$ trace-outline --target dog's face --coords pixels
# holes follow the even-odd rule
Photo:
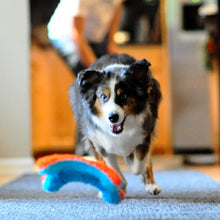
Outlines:
[[[127,117],[132,116],[136,116],[146,109],[147,105],[153,101],[159,103],[160,96],[159,85],[153,78],[149,70],[150,63],[144,59],[140,61],[137,61],[131,65],[123,65],[117,64],[108,66],[101,71],[90,70],[86,70],[80,73],[77,78],[83,100],[85,105],[91,113],[93,122],[100,128],[113,135],[117,135],[123,132]]]

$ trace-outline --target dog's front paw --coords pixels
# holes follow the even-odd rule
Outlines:
[[[155,195],[159,194],[161,191],[160,187],[156,184],[146,184],[145,187],[145,191],[146,191],[150,194]]]

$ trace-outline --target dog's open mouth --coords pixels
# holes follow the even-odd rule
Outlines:
[[[126,118],[124,118],[122,122],[117,124],[111,124],[110,127],[113,133],[116,134],[120,134],[123,130],[124,123]]]

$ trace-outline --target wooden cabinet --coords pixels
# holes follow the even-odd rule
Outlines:
[[[76,125],[73,118],[68,98],[68,89],[74,79],[73,75],[69,69],[63,61],[51,47],[41,47],[33,43],[31,49],[31,91],[32,113],[32,141],[33,153],[36,158],[44,154],[56,152],[73,152],[75,143],[75,131]]]
[[[216,62],[215,61],[213,71],[209,73],[209,91],[210,101],[211,121],[211,125],[212,143],[213,149],[217,157],[219,164],[220,162],[220,134],[219,115],[219,99],[219,77],[218,66]]]

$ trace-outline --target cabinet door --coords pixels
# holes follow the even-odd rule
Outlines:
[[[75,126],[68,98],[68,90],[74,79],[73,75],[69,69],[60,57],[56,53],[51,47],[44,48],[37,46],[39,45],[32,44],[31,51],[31,84],[32,116],[32,137],[33,155],[41,155],[45,153],[62,152],[73,152],[75,141]]]

